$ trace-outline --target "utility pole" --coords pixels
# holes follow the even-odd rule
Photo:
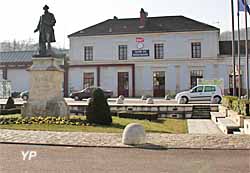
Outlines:
[[[236,85],[235,70],[235,50],[234,52],[235,45],[234,47],[235,43],[234,45],[235,40],[235,36],[234,21],[234,7],[233,0],[231,0],[231,5],[232,21],[232,58],[233,74],[233,96],[236,96]]]

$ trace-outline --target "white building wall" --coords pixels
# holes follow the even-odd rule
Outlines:
[[[9,81],[10,79],[11,83],[12,92],[21,92],[27,90],[29,90],[29,79],[30,75],[28,71],[25,69],[8,69],[8,72],[7,77]]]
[[[204,70],[204,79],[211,79],[215,78],[219,67],[213,65],[213,63],[202,63],[208,59],[215,59],[215,64],[219,53],[218,38],[219,34],[218,31],[206,31],[202,32],[194,32],[172,33],[141,34],[119,35],[97,36],[70,37],[70,54],[71,64],[100,64],[104,63],[109,64],[119,64],[130,63],[135,64],[135,96],[148,95],[153,95],[153,71],[165,71],[165,85],[166,93],[190,89],[190,72],[193,68],[192,63],[195,63],[196,68]],[[100,85],[104,88],[113,90],[114,94],[117,95],[117,71],[125,71],[129,70],[129,95],[132,96],[132,75],[131,68],[124,67],[124,69],[119,67],[101,67],[100,72]],[[132,50],[138,50],[136,40],[137,37],[144,37],[144,50],[150,50],[150,56],[146,57],[132,57]],[[75,73],[83,73],[83,70],[74,68],[70,73],[70,85],[76,86],[76,88],[81,88],[83,82],[82,80],[83,76]],[[201,42],[201,51],[202,55],[200,59],[195,60],[191,58],[191,42]],[[159,61],[154,59],[154,43],[164,43],[164,59],[167,61],[161,60]],[[118,45],[128,45],[128,60],[118,60]],[[93,61],[84,62],[84,46],[93,46]],[[223,70],[220,77],[224,77],[225,73]],[[202,62],[200,64],[196,62]]]
[[[189,65],[184,64],[180,66],[180,90],[186,90],[190,88],[190,72],[188,66]]]
[[[165,47],[165,52],[164,54],[166,59],[177,58],[191,58],[191,42],[197,41],[201,42],[202,58],[217,57],[218,53],[218,31],[204,31],[202,32],[188,32],[178,33],[142,34],[119,35],[99,36],[70,37],[70,52],[69,54],[72,61],[79,62],[83,61],[84,57],[84,46],[93,46],[94,56],[94,61],[118,60],[118,45],[124,44],[128,45],[128,60],[137,60],[139,59],[154,60],[154,43],[164,43]],[[132,50],[138,50],[136,40],[137,37],[144,37],[144,49],[150,49],[150,57],[132,57]]]
[[[92,72],[94,73],[94,85],[97,86],[97,75],[96,68],[92,67],[86,67],[84,68],[70,68],[69,73],[69,90],[75,91],[84,89],[83,85],[84,71],[85,73]]]
[[[113,91],[114,96],[118,96],[118,72],[128,72],[129,74],[129,96],[132,96],[132,72],[131,67],[101,67],[100,70],[100,86],[104,89],[108,89]]]
[[[176,90],[176,76],[177,78],[176,74],[176,70],[175,65],[171,64],[172,65],[168,65],[166,76],[166,82],[167,80],[166,85],[166,91],[172,91],[172,92]]]
[[[4,70],[0,69],[0,80],[4,79],[3,78],[3,71]]]

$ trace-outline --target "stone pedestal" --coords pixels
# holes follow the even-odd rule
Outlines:
[[[69,115],[69,110],[67,105],[63,97],[63,91],[62,87],[63,87],[64,72],[57,64],[57,58],[49,57],[37,57],[32,59],[33,65],[28,69],[30,73],[30,81],[29,100],[24,105],[22,109],[22,115],[27,116],[59,116],[64,117]]]

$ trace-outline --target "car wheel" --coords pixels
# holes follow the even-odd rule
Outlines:
[[[221,102],[221,97],[219,96],[215,96],[213,99],[213,103],[218,104],[222,103]]]
[[[75,96],[74,99],[76,101],[80,100],[78,96]]]
[[[25,95],[21,98],[24,100],[28,100],[28,96]]]
[[[188,99],[185,95],[184,97],[181,97],[183,104],[187,104],[188,103]]]

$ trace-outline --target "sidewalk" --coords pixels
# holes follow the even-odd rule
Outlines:
[[[211,135],[216,134],[214,135],[218,134],[217,135],[223,134],[215,124],[214,124],[212,120],[204,119],[189,119],[187,120],[188,128],[188,133],[191,134],[206,134]]]
[[[98,147],[131,147],[133,146],[123,145],[121,141],[122,134],[98,133],[70,132],[58,132],[36,131],[30,131],[8,130],[0,129],[0,143],[20,143],[31,144],[54,145],[70,145],[75,146]],[[141,146],[139,147],[149,147],[147,146],[155,147],[174,148],[179,149],[177,148],[204,149],[250,149],[250,135],[212,135],[190,134],[165,134],[147,133],[147,145]]]

